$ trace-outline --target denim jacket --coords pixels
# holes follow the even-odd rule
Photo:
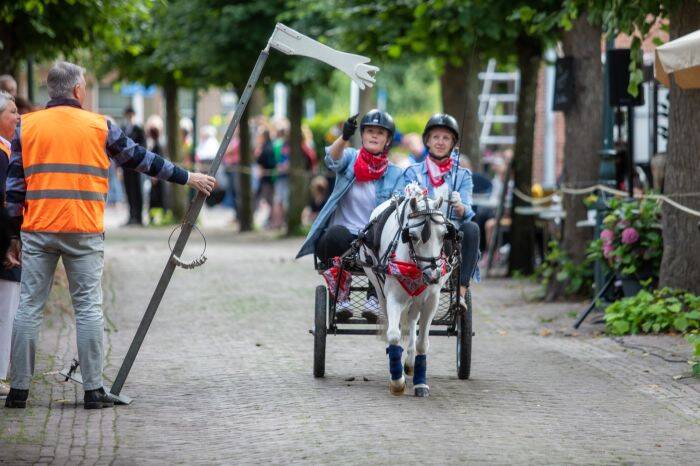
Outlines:
[[[457,218],[453,208],[450,220],[458,224],[471,220],[475,214],[471,207],[472,202],[473,186],[472,176],[470,170],[462,167],[457,167],[456,174],[454,167],[445,175],[445,182],[450,188],[450,192],[457,191],[460,193],[461,201],[465,208],[465,213],[463,217]],[[412,165],[404,171],[404,186],[416,180],[423,187],[427,188],[429,197],[433,197],[434,193],[434,189],[428,178],[427,165],[426,161]],[[472,277],[476,282],[480,282],[480,273],[478,265],[476,266]],[[456,175],[456,184],[452,181]],[[482,257],[479,252],[478,258]]]
[[[457,191],[460,193],[461,201],[465,208],[465,213],[463,217],[457,218],[453,209],[451,220],[461,223],[461,222],[470,220],[475,214],[471,208],[472,200],[473,183],[471,173],[468,169],[460,167],[453,168],[445,175],[445,182],[450,187],[450,192]],[[426,161],[409,166],[404,172],[404,186],[415,181],[423,187],[428,189],[428,193],[429,197],[434,197],[434,190],[432,185],[429,181]],[[456,183],[453,181],[456,175]]]
[[[354,165],[359,151],[354,148],[346,148],[338,161],[334,160],[329,153],[329,147],[326,147],[325,165],[337,175],[333,191],[314,222],[299,252],[296,257],[298,258],[314,252],[316,243],[327,227],[340,201],[350,189],[355,180]],[[390,162],[382,178],[372,182],[375,186],[376,198],[376,207],[387,200],[394,194],[402,190],[404,185],[402,173],[402,169]]]

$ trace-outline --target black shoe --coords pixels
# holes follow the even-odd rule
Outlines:
[[[29,391],[11,388],[9,393],[6,398],[5,403],[5,408],[26,408],[28,396]]]
[[[114,407],[114,400],[108,396],[103,387],[98,389],[85,391],[84,400],[84,409],[98,409],[110,407]]]

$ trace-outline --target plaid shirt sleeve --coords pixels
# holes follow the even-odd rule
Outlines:
[[[123,168],[137,171],[159,179],[183,185],[187,183],[189,176],[187,171],[175,165],[168,160],[152,152],[137,144],[125,135],[121,128],[107,120],[108,132],[106,147],[106,151],[107,155]]]
[[[11,142],[11,155],[8,167],[8,174],[6,182],[6,207],[9,215],[15,222],[22,216],[26,193],[26,184],[22,161],[22,152],[20,135],[22,127],[18,124]]]

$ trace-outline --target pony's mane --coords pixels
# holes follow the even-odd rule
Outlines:
[[[404,193],[406,198],[418,198],[427,197],[427,189],[421,187],[415,180],[404,187]]]

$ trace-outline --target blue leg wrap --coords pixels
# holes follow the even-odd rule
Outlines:
[[[427,355],[417,355],[415,358],[415,362],[413,380],[413,385],[426,384],[427,362]]]
[[[389,345],[385,352],[389,355],[389,367],[392,380],[399,380],[403,375],[403,368],[401,358],[402,358],[403,348],[398,345]]]

